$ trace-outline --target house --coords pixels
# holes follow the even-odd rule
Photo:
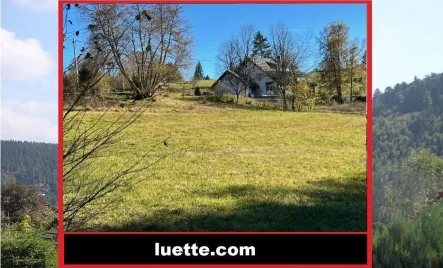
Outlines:
[[[211,87],[212,90],[218,94],[235,94],[239,92],[240,92],[243,87],[243,83],[241,78],[237,74],[230,70],[226,70],[214,83]]]
[[[57,240],[58,236],[58,229],[52,229],[47,232],[47,233],[42,236],[43,239],[53,240]]]
[[[277,66],[278,62],[270,58],[248,57],[246,63],[250,69],[250,83],[246,92],[248,96],[257,98],[264,97],[275,97],[277,94],[274,89],[276,85],[275,80],[277,73]],[[240,76],[232,70],[226,70],[217,80],[212,86],[211,89],[215,92],[219,94],[225,93],[230,94],[242,93],[243,86],[243,82]],[[301,74],[300,75],[299,80],[306,80],[314,92],[316,84],[307,77]]]

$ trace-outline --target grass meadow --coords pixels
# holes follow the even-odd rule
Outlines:
[[[171,83],[167,86],[170,88],[174,88],[180,90],[180,91],[187,90],[191,92],[196,87],[203,88],[207,88],[211,87],[216,80],[209,79],[207,80],[198,80],[194,82],[175,83]]]
[[[135,161],[156,144],[148,161],[153,161],[166,155],[150,169],[137,173],[136,177],[142,181],[131,189],[114,193],[121,199],[103,216],[89,223],[88,230],[116,231],[366,231],[366,115],[319,112],[296,113],[273,110],[247,109],[241,104],[221,104],[205,102],[193,97],[164,97],[157,101],[132,125],[122,133],[121,139],[112,147],[100,153],[105,157],[97,159],[93,169],[85,170],[91,180],[110,172],[115,172],[128,161]],[[99,126],[105,128],[122,113],[124,109],[115,109],[108,112]],[[87,111],[84,118],[84,126],[91,125],[102,115],[102,111]],[[168,147],[162,145],[162,141],[167,138]]]

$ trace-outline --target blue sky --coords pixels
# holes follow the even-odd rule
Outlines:
[[[10,0],[1,2],[1,95],[2,139],[10,139],[57,142],[57,0]],[[432,72],[443,73],[443,37],[440,33],[443,26],[441,15],[443,8],[443,1],[437,0],[409,1],[399,0],[373,0],[373,89],[378,88],[383,89],[403,81],[411,82],[416,74],[420,78]],[[351,37],[364,35],[365,19],[357,7],[345,7],[338,5],[330,5],[326,8],[319,5],[269,5],[256,7],[241,5],[229,6],[215,5],[207,6],[208,10],[203,10],[196,5],[186,7],[186,13],[193,27],[193,34],[197,40],[194,57],[197,60],[213,60],[218,47],[225,40],[243,24],[252,23],[266,35],[270,22],[279,21],[286,22],[291,29],[297,30],[309,28],[317,33],[324,24],[332,20],[343,20],[351,26]],[[205,73],[213,76],[216,62],[202,61]],[[255,8],[247,12],[242,12],[246,8]]]
[[[269,39],[269,28],[271,24],[275,24],[279,22],[284,22],[295,34],[299,31],[311,30],[317,35],[326,24],[332,21],[342,21],[350,25],[350,37],[353,38],[357,37],[362,38],[366,38],[366,9],[364,5],[340,5],[298,4],[289,5],[285,4],[263,5],[265,4],[258,5],[236,4],[238,5],[187,5],[185,11],[193,28],[192,33],[196,40],[195,53],[195,61],[201,60],[204,72],[214,79],[215,75],[215,59],[219,45],[230,39],[234,33],[238,31],[241,26],[251,24]]]

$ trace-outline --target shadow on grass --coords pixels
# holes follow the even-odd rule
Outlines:
[[[236,205],[228,210],[201,205],[190,211],[179,209],[168,209],[156,210],[151,217],[132,219],[119,226],[102,226],[101,230],[106,231],[366,231],[366,182],[360,178],[348,178],[344,180],[328,179],[322,179],[311,182],[307,190],[299,190],[284,188],[259,188],[252,186],[231,186],[216,192],[204,192],[196,191],[191,194],[201,197],[208,197],[218,199],[232,198],[236,200]]]

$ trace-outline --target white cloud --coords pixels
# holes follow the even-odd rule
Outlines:
[[[57,111],[57,103],[44,103],[32,101],[21,101],[14,99],[3,99],[2,102],[1,113],[2,139],[9,139],[35,141],[51,142],[56,143],[58,138]]]
[[[42,91],[48,94],[53,94],[57,95],[58,93],[58,81],[56,77],[55,79],[51,77],[52,78],[45,79],[47,80],[42,81],[42,85],[41,87]]]
[[[432,72],[438,73],[443,71],[443,37],[440,33],[443,26],[443,21],[441,18],[441,10],[443,10],[443,1],[439,0],[409,1],[399,0],[375,0],[373,3],[373,77],[374,89],[379,87],[382,91],[388,86],[393,86],[404,81],[411,82],[416,74],[419,79]]]
[[[16,4],[22,7],[29,8],[38,11],[56,11],[57,9],[58,4],[58,0],[13,0]]]
[[[0,54],[2,74],[2,81],[32,81],[51,73],[54,68],[54,63],[49,54],[42,49],[40,42],[36,39],[29,38],[27,39],[17,39],[14,33],[0,28],[1,43],[1,54]]]

